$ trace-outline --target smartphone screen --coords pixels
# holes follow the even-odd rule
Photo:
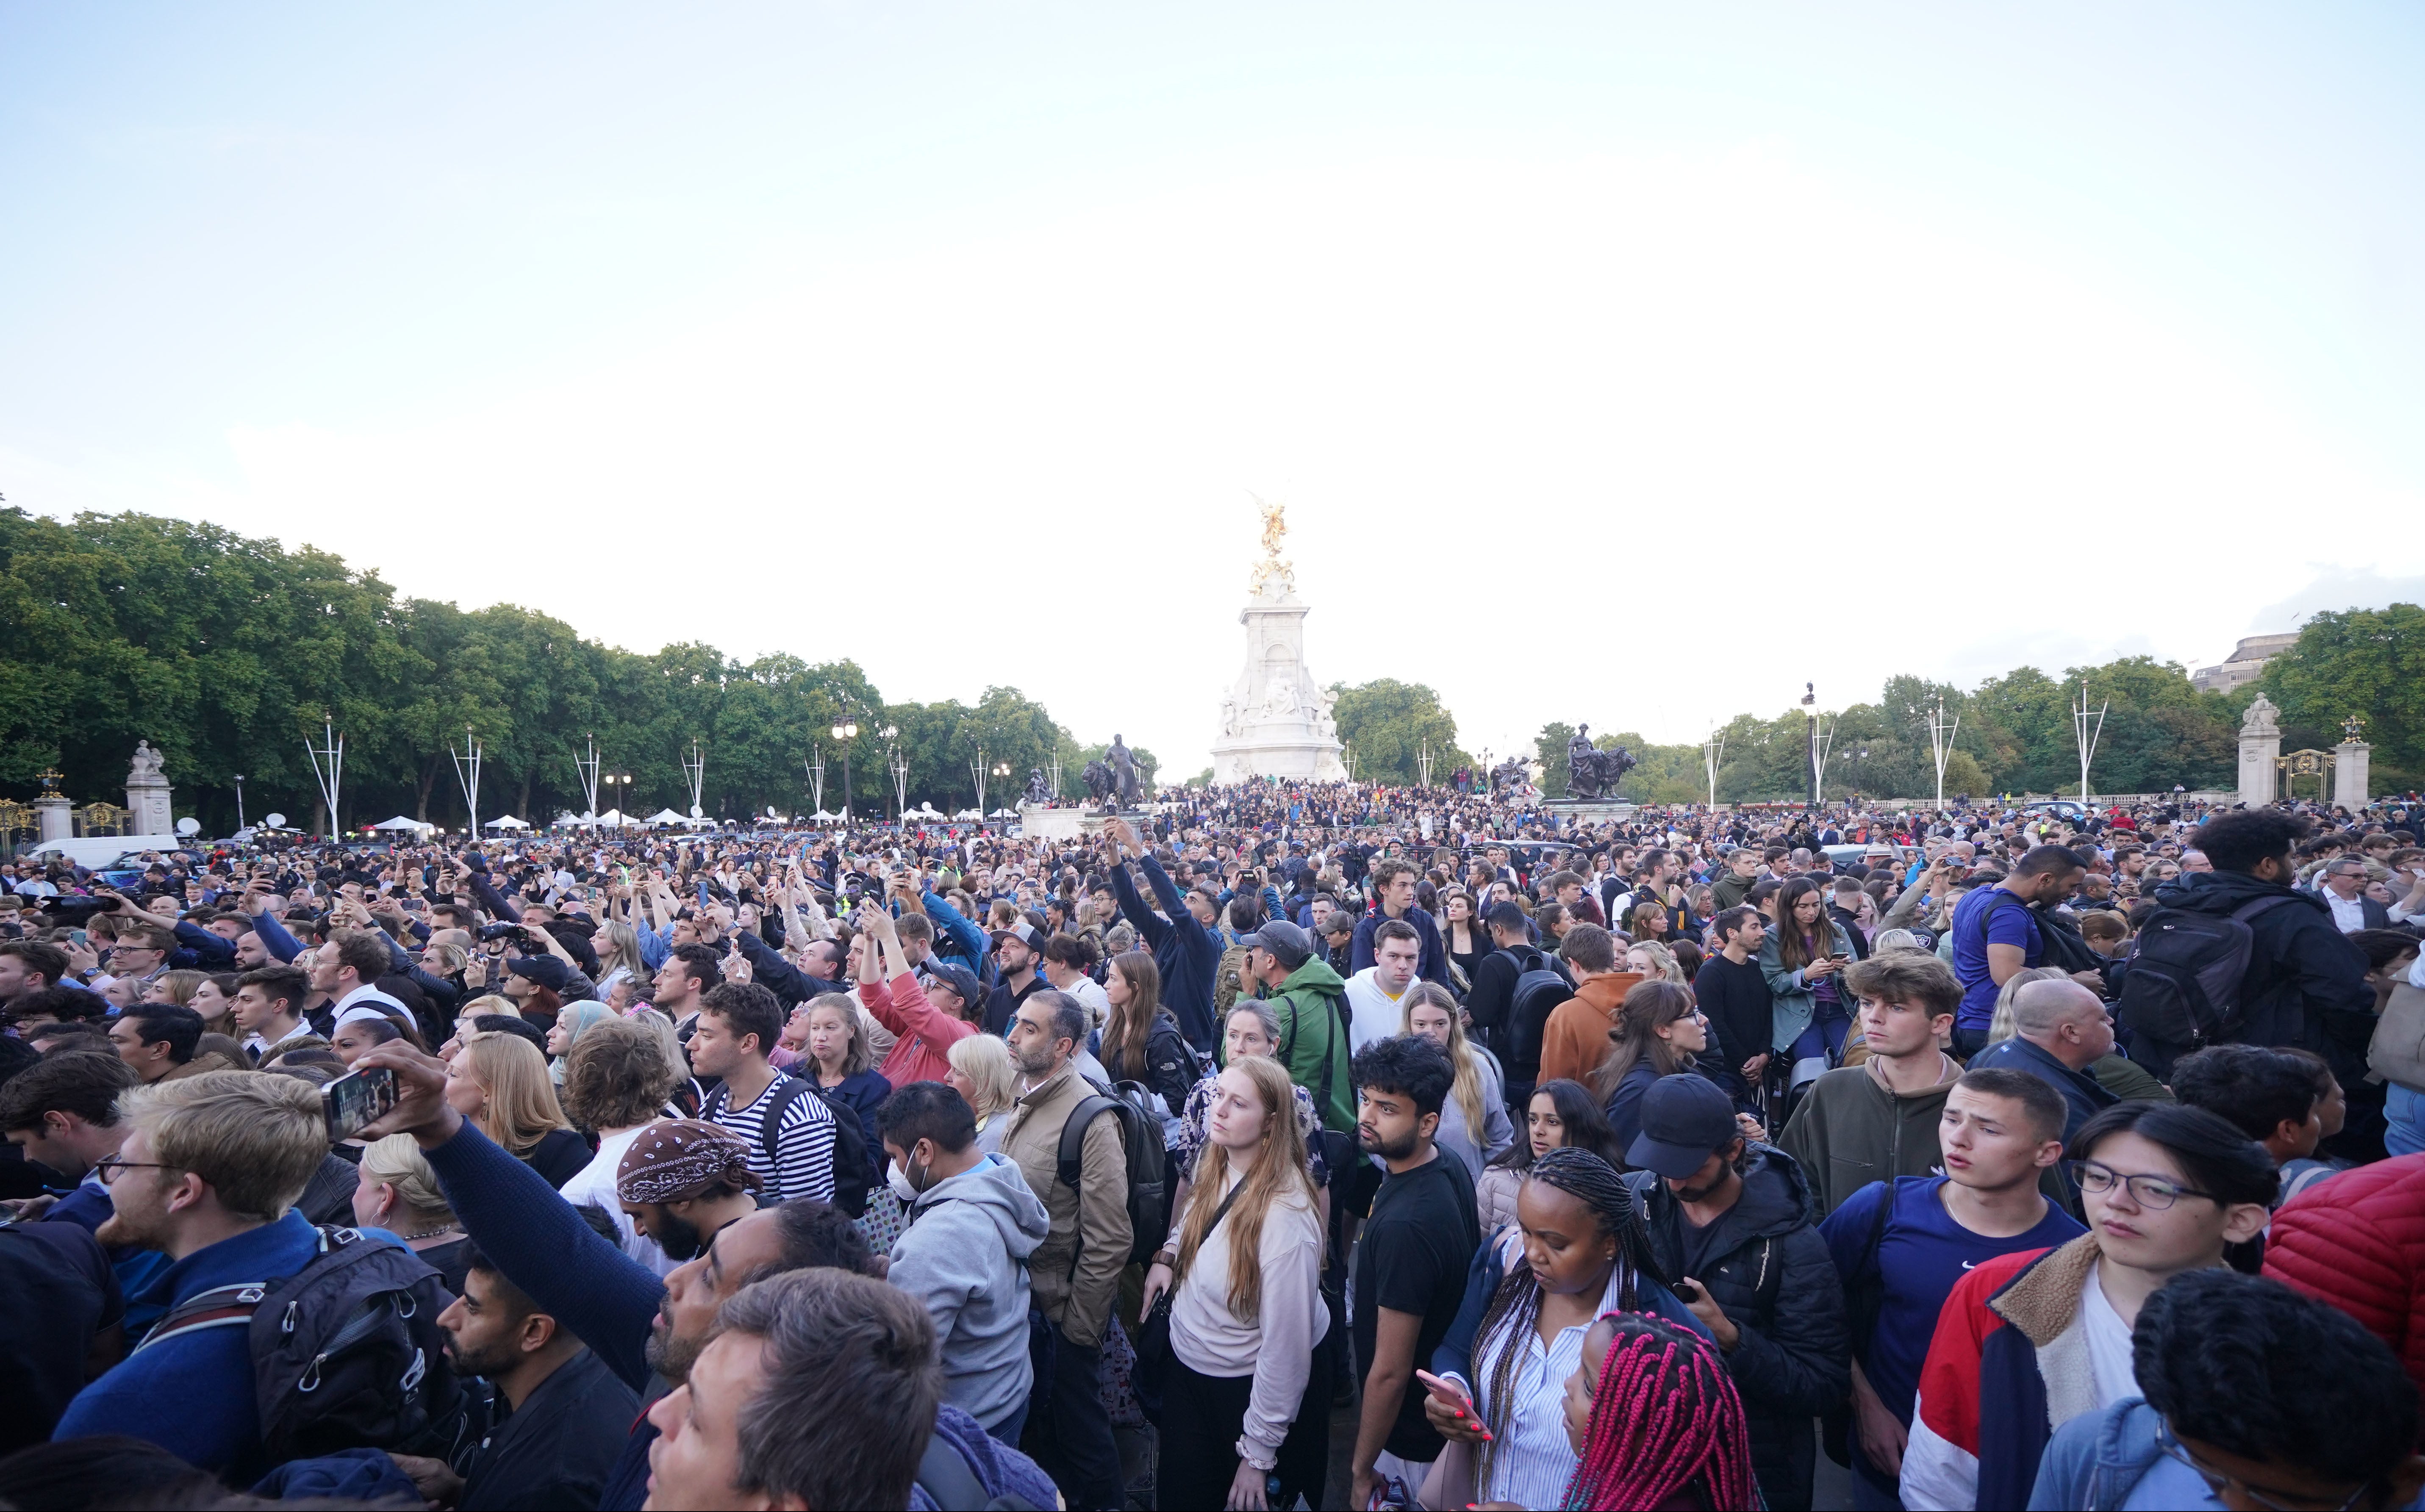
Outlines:
[[[329,1083],[321,1091],[326,1126],[332,1143],[352,1137],[395,1106],[398,1097],[393,1071],[385,1067],[371,1067],[351,1073]]]

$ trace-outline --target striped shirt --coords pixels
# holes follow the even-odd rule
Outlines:
[[[758,1098],[740,1107],[730,1106],[728,1089],[718,1086],[700,1114],[737,1135],[747,1147],[747,1166],[761,1180],[760,1200],[766,1204],[805,1197],[831,1202],[835,1188],[833,1167],[837,1133],[833,1114],[814,1090],[803,1084],[785,1108],[774,1144],[777,1157],[769,1160],[763,1124],[769,1098],[777,1098],[795,1079],[779,1073]]]

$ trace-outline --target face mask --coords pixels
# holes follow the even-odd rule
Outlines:
[[[897,1159],[888,1162],[888,1186],[894,1195],[906,1205],[914,1204],[922,1194],[922,1190]]]

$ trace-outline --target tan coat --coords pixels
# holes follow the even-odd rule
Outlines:
[[[1061,1130],[1079,1102],[1095,1091],[1070,1066],[1065,1069],[1018,1100],[1001,1139],[1000,1153],[1018,1164],[1030,1188],[1044,1202],[1052,1223],[1047,1238],[1028,1259],[1032,1304],[1075,1345],[1097,1347],[1104,1337],[1120,1274],[1128,1263],[1133,1238],[1128,1214],[1127,1160],[1118,1122],[1106,1112],[1089,1123],[1082,1146],[1080,1188],[1074,1191],[1056,1178]]]
[[[1586,980],[1578,987],[1574,996],[1553,1009],[1544,1027],[1537,1084],[1565,1077],[1593,1089],[1592,1077],[1608,1056],[1625,994],[1644,979],[1639,973],[1620,972]]]

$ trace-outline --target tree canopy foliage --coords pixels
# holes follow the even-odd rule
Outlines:
[[[1332,685],[1336,702],[1333,713],[1341,741],[1354,750],[1356,780],[1410,786],[1419,780],[1420,756],[1427,741],[1431,755],[1433,782],[1443,785],[1458,768],[1475,766],[1473,758],[1457,748],[1455,719],[1442,707],[1437,693],[1426,685],[1382,678],[1355,686]]]
[[[718,818],[811,807],[810,758],[823,750],[826,806],[843,805],[843,756],[829,731],[846,714],[859,728],[846,754],[859,813],[891,808],[894,794],[882,729],[893,726],[907,768],[908,803],[956,811],[975,803],[974,761],[983,751],[988,809],[1016,803],[1030,772],[1062,756],[1064,788],[1074,791],[1085,748],[1015,688],[987,688],[974,705],[887,703],[856,662],[772,655],[747,661],[693,642],[640,654],[583,638],[562,621],[509,604],[467,611],[445,601],[400,597],[376,575],[308,547],[294,550],[208,525],[127,514],[56,520],[0,508],[0,784],[26,795],[43,769],[58,767],[71,797],[117,801],[137,739],[161,749],[183,812],[198,812],[213,829],[234,824],[233,777],[244,775],[248,818],[280,809],[299,822],[317,813],[316,788],[303,747],[330,719],[346,739],[341,821],[353,824],[396,812],[459,825],[466,814],[449,755],[472,734],[483,743],[482,817],[512,811],[538,822],[586,805],[575,760],[593,738],[604,771],[634,779],[599,797],[638,814],[690,805],[683,763],[696,739],[706,758],[701,807]]]

